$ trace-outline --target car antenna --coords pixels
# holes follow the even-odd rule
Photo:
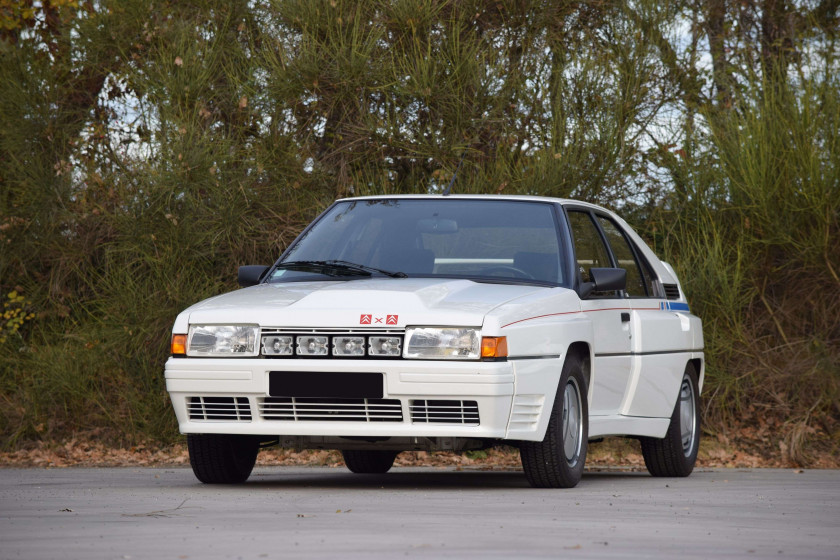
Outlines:
[[[453,185],[456,179],[459,170],[463,162],[466,152],[466,148],[462,153],[461,157],[451,180],[449,184],[443,193],[443,196],[449,196]]]

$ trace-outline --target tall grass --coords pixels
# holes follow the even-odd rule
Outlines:
[[[208,0],[152,6],[144,0],[124,0],[83,7],[63,4],[51,30],[35,19],[12,42],[0,33],[0,294],[23,294],[26,320],[0,344],[0,443],[6,447],[85,433],[114,442],[173,441],[177,430],[161,378],[171,323],[177,312],[196,301],[233,288],[237,265],[273,261],[312,217],[339,195],[441,192],[464,157],[455,192],[570,196],[621,208],[679,271],[693,308],[704,320],[707,349],[707,415],[713,431],[765,414],[782,419],[781,440],[790,459],[807,461],[807,441],[838,442],[840,267],[838,235],[840,96],[837,72],[804,71],[779,89],[745,73],[734,107],[686,105],[699,78],[674,75],[676,56],[648,36],[670,24],[681,5],[643,2],[644,12],[630,13],[610,3],[566,4],[537,1],[335,0],[264,2]],[[674,135],[665,124],[691,122]],[[826,69],[837,67],[826,53]],[[97,90],[95,76],[107,78]]]
[[[757,416],[783,419],[779,452],[794,463],[808,463],[807,442],[819,439],[836,450],[840,441],[837,418],[840,414],[840,285],[836,273],[840,259],[840,115],[834,109],[840,100],[836,82],[809,82],[779,91],[760,82],[753,84],[748,111],[707,114],[709,154],[684,164],[695,182],[689,196],[659,218],[660,227],[674,226],[663,247],[680,273],[693,306],[703,319],[708,361],[708,418],[716,429],[757,422]]]

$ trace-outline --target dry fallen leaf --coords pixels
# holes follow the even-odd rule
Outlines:
[[[111,447],[101,442],[97,431],[58,442],[42,442],[12,451],[0,451],[0,465],[6,466],[50,468],[76,466],[189,466],[189,458],[185,443],[162,447],[150,443],[125,448]],[[425,466],[443,469],[455,467],[473,470],[492,468],[514,471],[522,471],[518,449],[504,448],[486,450],[487,457],[466,462],[455,453],[407,451],[400,454],[395,461],[395,467]],[[594,472],[604,469],[625,472],[639,472],[645,469],[642,454],[629,443],[617,440],[592,445],[587,460],[587,471]],[[700,467],[720,467],[731,458],[737,467],[755,468],[759,466],[784,467],[777,453],[764,457],[758,453],[765,448],[751,447],[747,453],[740,453],[731,445],[722,446],[713,438],[708,438],[698,461]],[[326,450],[296,451],[292,449],[271,448],[260,451],[257,464],[264,466],[322,466],[343,469],[344,464],[340,453]],[[840,469],[840,457],[828,451],[819,454],[809,467]],[[716,479],[716,483],[724,483],[723,479]],[[154,234],[149,234],[150,239],[155,240]],[[168,220],[177,219],[173,214]],[[130,329],[126,328],[126,333],[131,335]],[[45,431],[51,429],[45,424]]]

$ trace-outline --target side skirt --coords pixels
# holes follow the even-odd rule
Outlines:
[[[636,417],[621,415],[611,415],[607,416],[590,416],[589,423],[589,439],[604,436],[643,436],[661,438],[665,436],[670,422],[670,418],[658,418]]]

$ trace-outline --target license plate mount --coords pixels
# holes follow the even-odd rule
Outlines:
[[[269,397],[325,398],[344,398],[351,399],[366,398],[381,399],[384,395],[384,377],[382,373],[372,372],[295,372],[269,371]]]

